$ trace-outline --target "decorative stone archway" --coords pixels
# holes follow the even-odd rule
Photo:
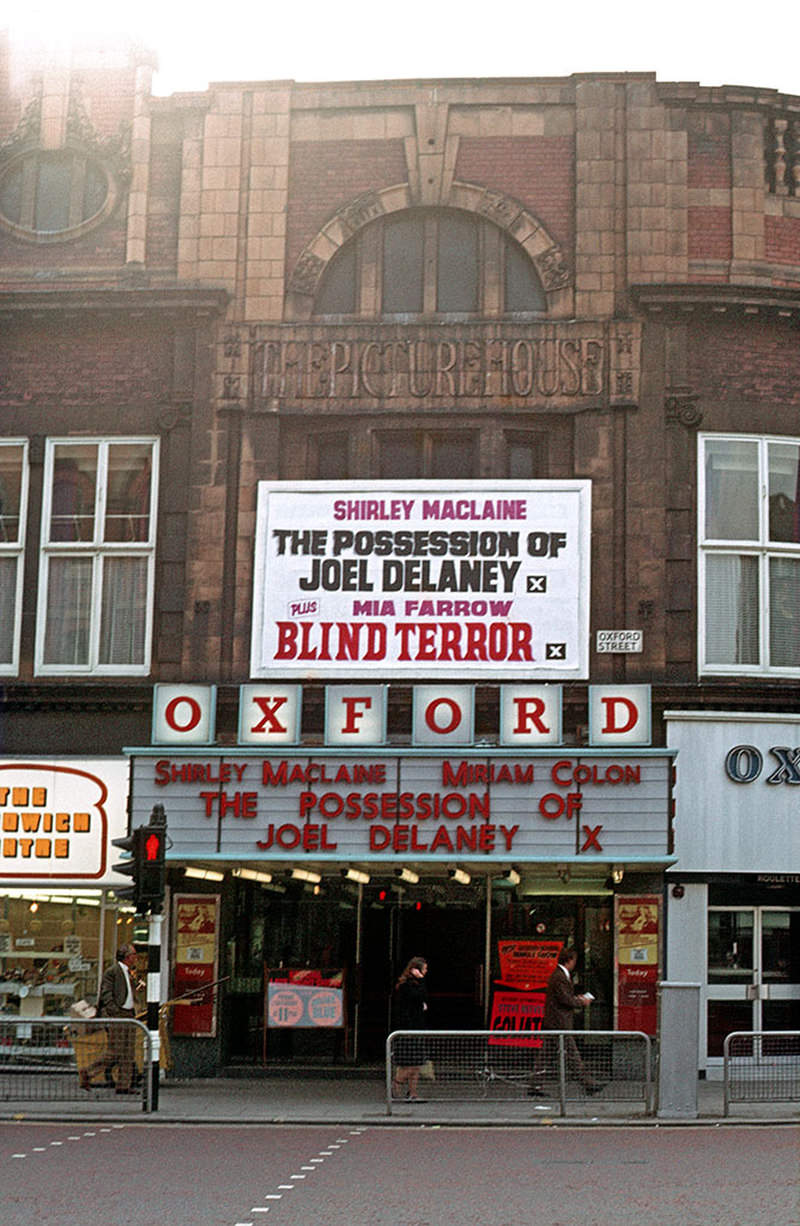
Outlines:
[[[572,315],[574,291],[573,276],[561,247],[552,237],[538,218],[517,201],[503,193],[468,183],[453,181],[446,198],[439,202],[438,207],[458,209],[485,217],[510,236],[527,254],[534,265],[546,297],[548,318],[564,318]],[[314,299],[326,268],[338,251],[364,227],[379,217],[419,206],[408,183],[367,192],[338,209],[299,255],[288,283],[285,317],[287,321],[308,320],[312,315]]]

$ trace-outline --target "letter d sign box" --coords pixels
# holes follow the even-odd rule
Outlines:
[[[649,745],[651,741],[651,686],[645,685],[619,686],[589,686],[589,744],[595,746],[628,745]]]

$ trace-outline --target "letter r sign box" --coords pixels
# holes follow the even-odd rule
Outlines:
[[[213,742],[215,726],[216,687],[211,685],[174,685],[156,684],[154,688],[152,744],[191,745],[207,745]]]
[[[651,687],[647,685],[616,686],[608,685],[589,686],[589,744],[594,746],[627,745],[649,745],[651,741]]]

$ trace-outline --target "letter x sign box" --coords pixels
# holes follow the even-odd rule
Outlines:
[[[617,686],[598,685],[589,687],[589,744],[598,747],[608,745],[649,745],[651,741],[651,687],[647,685]]]

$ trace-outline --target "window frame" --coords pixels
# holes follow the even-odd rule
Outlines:
[[[16,676],[19,671],[24,578],[25,546],[26,539],[29,481],[29,439],[9,437],[0,439],[0,447],[11,447],[22,448],[19,513],[19,529],[17,540],[13,542],[6,541],[0,533],[0,558],[16,558],[15,594],[11,628],[11,658],[9,662],[0,661],[0,676]]]
[[[698,635],[698,670],[700,675],[800,677],[800,667],[770,664],[771,609],[770,566],[773,559],[796,560],[800,566],[800,542],[774,541],[769,538],[769,449],[771,445],[787,445],[800,447],[800,437],[719,432],[706,432],[698,435],[697,469]],[[707,660],[707,562],[710,557],[754,557],[757,561],[758,591],[757,609],[758,619],[758,659],[756,663],[718,663]],[[757,475],[758,539],[740,538],[706,537],[706,470],[707,444],[714,441],[723,441],[755,444],[757,452]]]
[[[453,479],[448,477],[433,477],[432,472],[434,465],[434,451],[437,446],[446,445],[451,437],[468,438],[472,446],[474,472],[464,475],[470,479],[478,479],[481,453],[481,431],[477,426],[455,427],[449,428],[443,425],[435,426],[411,425],[406,426],[381,426],[372,430],[373,468],[378,480],[416,480],[421,479],[435,481]],[[382,475],[382,442],[390,435],[413,437],[418,448],[419,471],[411,475]]]
[[[147,676],[151,671],[153,627],[159,474],[159,440],[157,436],[73,436],[47,438],[46,443],[43,482],[35,656],[35,674],[41,676]],[[101,664],[99,660],[102,637],[103,571],[105,560],[116,558],[144,558],[146,562],[146,582],[144,638],[141,664]],[[57,664],[45,662],[50,562],[60,558],[90,558],[91,576],[88,660],[86,664]],[[151,466],[147,540],[138,541],[104,541],[104,534],[108,492],[109,452],[113,446],[150,446]],[[53,541],[49,539],[53,492],[55,450],[61,446],[93,446],[97,448],[97,463],[95,479],[94,525],[91,540]]]
[[[94,229],[107,219],[115,209],[119,196],[119,190],[115,176],[103,158],[89,150],[69,143],[59,150],[48,150],[41,148],[27,149],[0,165],[0,183],[19,168],[22,179],[21,220],[15,221],[0,211],[0,226],[22,241],[42,245],[48,245],[71,241]],[[70,190],[67,227],[56,230],[41,230],[36,228],[36,201],[41,182],[42,168],[56,155],[71,159]],[[84,190],[89,167],[98,172],[105,184],[105,197],[99,209],[89,216],[83,216],[80,193]]]
[[[369,319],[389,323],[408,323],[432,318],[459,321],[471,321],[487,318],[533,320],[546,318],[548,314],[547,294],[538,272],[525,249],[507,232],[483,215],[467,209],[439,207],[429,208],[416,206],[387,213],[369,222],[348,240],[326,269],[310,316],[316,322]],[[466,310],[439,310],[440,226],[450,219],[466,219],[475,230],[476,298],[474,308]],[[385,229],[402,223],[405,219],[420,226],[421,266],[421,310],[389,311],[384,309],[385,260]],[[513,247],[528,262],[539,286],[541,301],[538,306],[520,310],[506,309],[507,251]],[[317,312],[316,299],[331,290],[325,278],[336,275],[336,263],[342,251],[352,244],[354,248],[353,267],[355,303],[353,312]]]

